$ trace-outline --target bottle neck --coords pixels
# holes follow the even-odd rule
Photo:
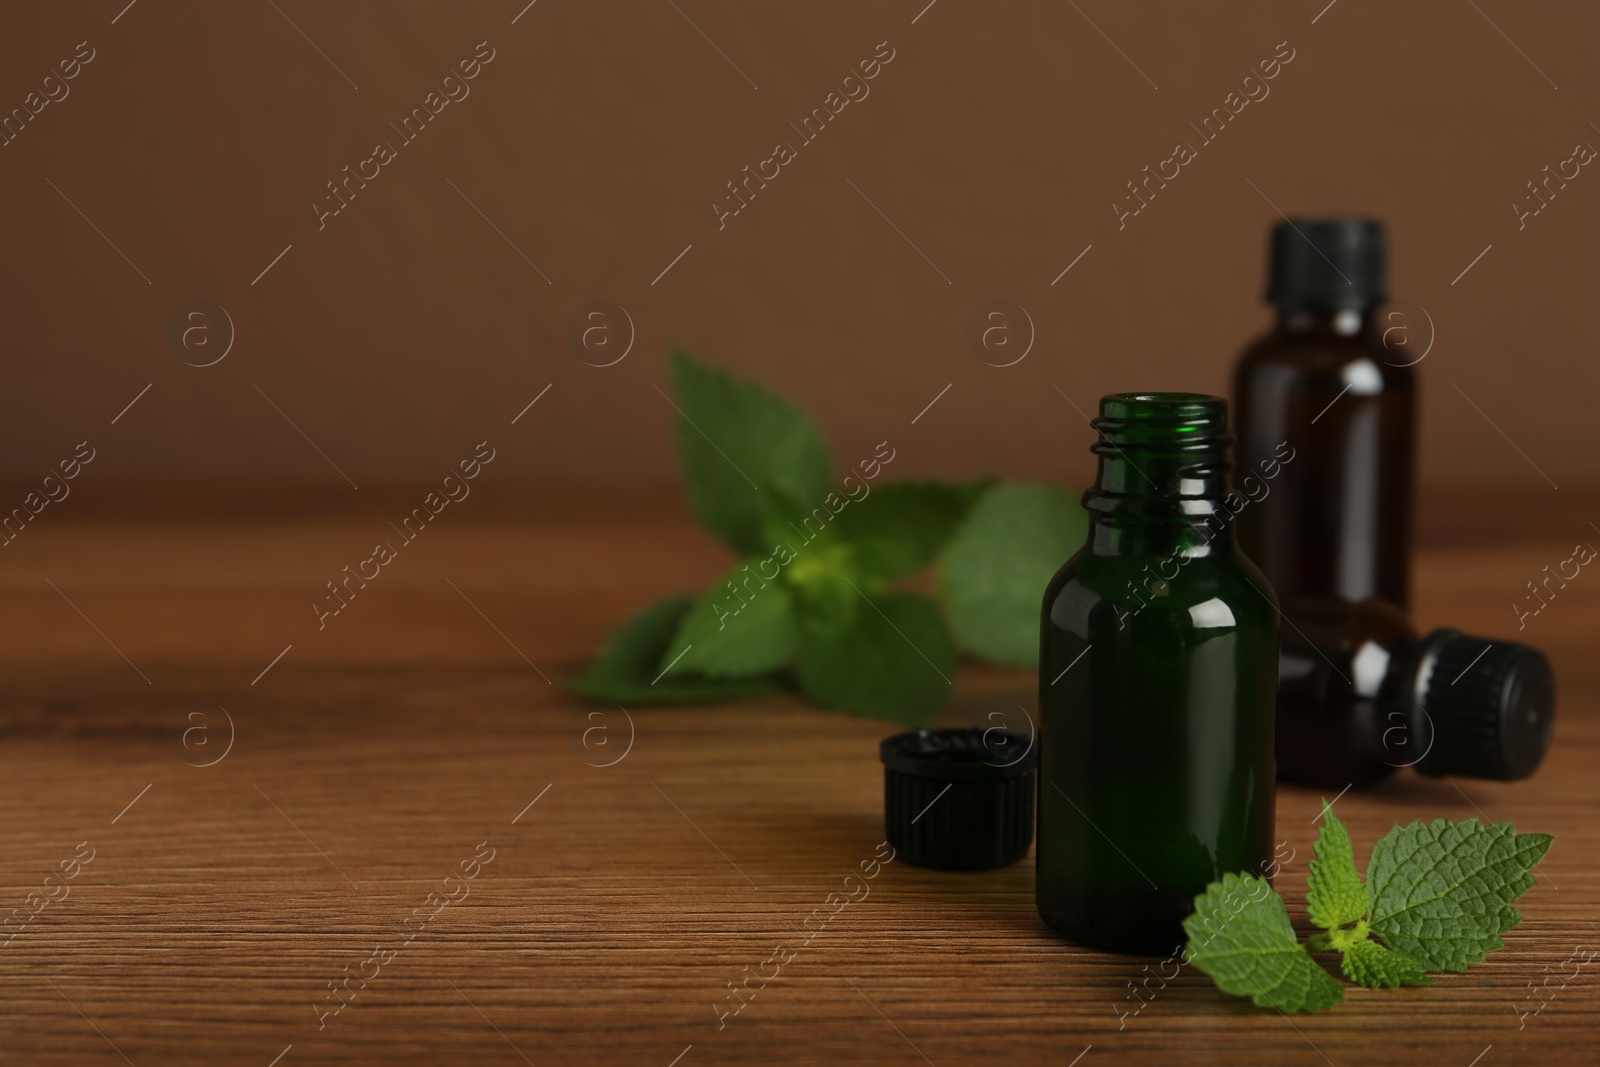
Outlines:
[[[1085,494],[1084,504],[1091,521],[1089,548],[1096,555],[1155,555],[1172,557],[1174,566],[1189,559],[1232,553],[1235,549],[1234,518],[1247,502],[1230,490],[1228,449],[1233,440],[1226,432],[1226,405],[1221,399],[1188,394],[1125,394],[1103,400],[1101,417],[1093,422],[1101,437],[1091,450],[1099,457],[1096,484]]]
[[[1281,335],[1298,338],[1345,338],[1365,336],[1372,326],[1376,309],[1372,306],[1340,309],[1313,309],[1281,307],[1277,309],[1276,331]]]
[[[1084,500],[1090,519],[1088,546],[1092,554],[1104,556],[1150,555],[1168,557],[1180,564],[1194,559],[1232,556],[1237,551],[1235,518],[1250,502],[1232,491],[1184,502],[1200,506],[1180,514],[1141,514],[1097,510],[1094,497],[1098,490],[1091,490]]]
[[[1189,519],[1113,519],[1091,512],[1088,547],[1093,554],[1103,556],[1168,556],[1179,564],[1195,559],[1232,556],[1237,550],[1233,521],[1236,514],[1226,502],[1219,501],[1211,513]],[[1235,494],[1231,500],[1235,507],[1249,503]]]

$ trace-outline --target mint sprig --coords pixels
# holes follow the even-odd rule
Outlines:
[[[892,442],[883,441],[836,477],[821,430],[790,402],[678,352],[673,357],[678,448],[690,505],[698,519],[736,554],[738,562],[699,597],[662,601],[621,628],[573,688],[592,698],[633,704],[707,702],[793,686],[824,707],[916,725],[928,724],[948,698],[958,648],[1002,663],[1029,664],[1036,660],[1038,613],[1047,579],[1082,542],[1086,523],[1072,495],[1040,485],[889,481],[881,476],[898,454]],[[895,586],[938,565],[940,600]]]
[[[1396,826],[1374,845],[1365,884],[1356,868],[1348,831],[1331,810],[1325,810],[1307,883],[1307,915],[1318,930],[1302,947],[1296,939],[1281,898],[1261,879],[1230,874],[1196,898],[1196,912],[1184,923],[1189,940],[1186,956],[1228,993],[1251,996],[1256,1005],[1315,1012],[1340,999],[1339,986],[1308,953],[1338,951],[1343,975],[1359,985],[1382,989],[1430,983],[1429,972],[1462,971],[1504,945],[1501,935],[1520,923],[1521,915],[1511,904],[1534,884],[1528,870],[1544,856],[1553,839],[1545,834],[1518,834],[1511,823],[1480,824],[1476,819]]]

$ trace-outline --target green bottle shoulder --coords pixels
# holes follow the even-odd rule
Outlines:
[[[1067,561],[1045,589],[1044,616],[1060,629],[1085,635],[1091,627],[1107,625],[1145,627],[1177,620],[1200,628],[1247,627],[1275,632],[1278,616],[1277,599],[1266,579],[1250,560],[1238,551],[1198,557],[1148,555],[1110,556],[1082,551]]]

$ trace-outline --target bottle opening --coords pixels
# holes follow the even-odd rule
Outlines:
[[[1220,452],[1223,461],[1232,439],[1227,432],[1228,415],[1226,400],[1212,395],[1184,392],[1129,392],[1103,396],[1100,406],[1100,417],[1091,421],[1101,440],[1092,448],[1098,455],[1118,448],[1195,449]]]
[[[1203,404],[1222,400],[1214,395],[1188,392],[1126,392],[1106,395],[1102,399],[1102,406],[1111,403],[1133,403],[1151,405],[1191,404]]]

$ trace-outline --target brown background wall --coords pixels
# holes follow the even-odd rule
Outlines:
[[[1566,492],[1600,479],[1592,417],[1600,376],[1594,357],[1600,175],[1585,171],[1519,233],[1510,204],[1542,169],[1599,140],[1594,7],[1578,4],[1336,2],[1190,4],[982,4],[961,0],[755,5],[710,0],[437,4],[199,2],[109,0],[75,5],[10,5],[0,43],[0,108],[14,108],[85,39],[96,56],[0,155],[7,388],[0,395],[0,479],[31,482],[89,438],[101,483],[268,481],[348,488],[285,414],[357,485],[432,482],[485,437],[500,446],[496,477],[622,483],[674,477],[665,349],[676,342],[796,399],[824,423],[841,462],[891,439],[900,476],[999,473],[1083,481],[1089,431],[1052,384],[1087,411],[1101,392],[1139,387],[1225,391],[1236,350],[1269,320],[1260,298],[1266,229],[1284,212],[1367,211],[1390,224],[1392,292],[1426,308],[1438,339],[1422,368],[1424,480],[1544,487],[1535,464]],[[711,204],[746,163],[755,164],[884,40],[895,58],[811,145],[719,233]],[[1110,204],[1144,165],[1157,162],[1284,40],[1294,61],[1121,232]],[[964,339],[974,307],[996,297],[1026,307],[1038,330],[1032,352],[1011,368],[985,366]],[[638,331],[629,357],[604,370],[581,363],[564,339],[574,309],[596,297],[624,306]],[[226,307],[238,336],[226,360],[204,369],[180,361],[165,336],[179,306],[198,297]],[[496,57],[411,145],[388,130],[484,40]],[[321,232],[310,204],[384,139],[399,155]],[[509,420],[549,384],[552,389],[514,428]],[[114,427],[110,421],[148,382],[154,386]],[[910,421],[949,383],[953,388],[913,427]]]

